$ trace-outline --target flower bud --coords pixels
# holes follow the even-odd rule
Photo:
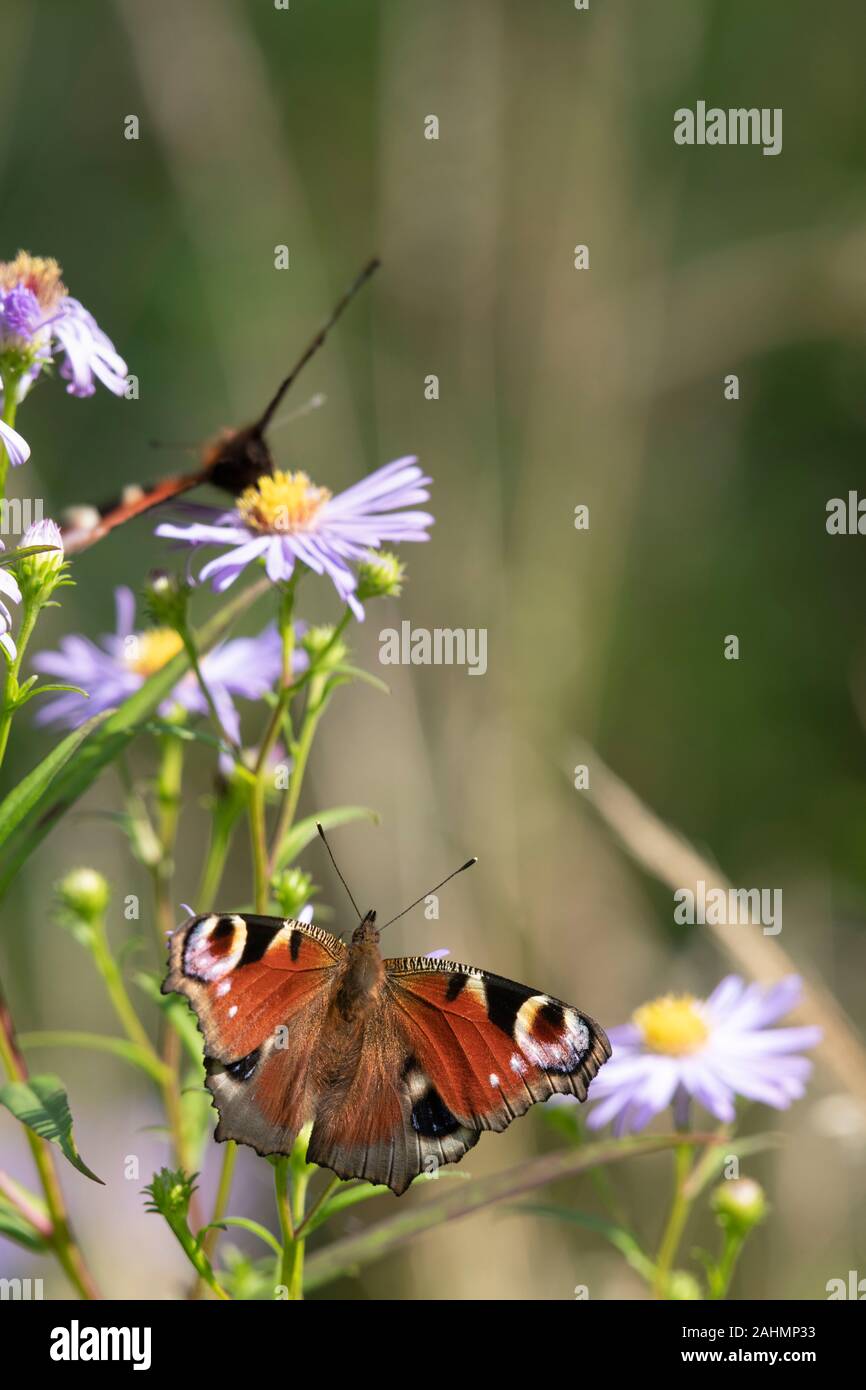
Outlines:
[[[716,1187],[711,1196],[711,1205],[722,1228],[737,1236],[744,1236],[754,1227],[764,1220],[767,1213],[767,1205],[763,1188],[752,1178],[741,1178],[723,1182]]]
[[[274,876],[271,885],[271,890],[284,916],[295,919],[301,910],[309,901],[315,890],[311,876],[297,867],[291,867]]]
[[[673,1270],[669,1277],[667,1288],[669,1299],[676,1301],[697,1301],[702,1299],[702,1294],[700,1286],[697,1280],[690,1272],[683,1270]]]
[[[19,559],[16,566],[17,579],[25,602],[44,604],[61,584],[68,583],[61,532],[53,520],[46,518],[31,525],[21,538],[20,548],[39,547],[52,547]]]
[[[369,556],[359,564],[357,596],[360,601],[383,596],[399,596],[405,574],[405,567],[393,553],[383,551]]]
[[[102,874],[92,868],[82,867],[71,871],[56,885],[56,891],[62,906],[77,917],[89,923],[95,922],[103,915],[109,903],[110,893],[108,883]]]
[[[340,664],[346,656],[346,645],[340,640],[333,641],[335,629],[332,625],[321,625],[308,628],[301,638],[301,646],[309,656],[311,664],[325,670]]]
[[[177,576],[161,571],[152,571],[144,588],[144,599],[149,616],[157,627],[170,629],[177,631],[184,628],[191,586]]]

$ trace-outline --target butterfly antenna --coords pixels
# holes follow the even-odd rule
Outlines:
[[[326,404],[327,398],[324,393],[315,393],[304,405],[272,422],[269,428],[271,432],[320,408]]]
[[[431,894],[436,892],[454,877],[471,867],[478,862],[476,857],[472,857],[465,863],[455,870],[433,888],[429,890],[378,929],[380,932],[417,906]]]
[[[280,386],[257,423],[258,431],[263,432],[268,426],[283,397],[308,361],[312,358],[325,341],[328,334],[353,298],[380,266],[379,257],[374,257],[366,265],[338,302],[327,321],[320,328]]]
[[[348,885],[337,864],[321,823],[317,823],[317,829],[320,836],[325,845],[334,868],[349,897],[360,921],[364,919],[360,911]]]

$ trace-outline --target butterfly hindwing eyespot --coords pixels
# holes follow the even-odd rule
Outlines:
[[[255,1074],[258,1067],[261,1055],[261,1049],[257,1048],[245,1056],[236,1059],[230,1062],[220,1062],[213,1058],[206,1058],[206,1066],[209,1074],[212,1075],[217,1072],[225,1073],[235,1081],[243,1083],[249,1081]]]
[[[422,1097],[414,1102],[411,1112],[411,1123],[416,1132],[425,1137],[435,1138],[454,1133],[461,1127],[460,1123],[447,1107],[433,1085],[428,1085]]]

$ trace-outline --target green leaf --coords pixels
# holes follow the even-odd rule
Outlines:
[[[22,559],[35,555],[57,551],[60,547],[51,545],[32,545],[34,546],[20,547],[13,550],[0,552],[0,566],[9,566],[14,565]]]
[[[604,1236],[625,1258],[628,1263],[647,1283],[652,1284],[655,1273],[655,1265],[652,1259],[646,1255],[633,1233],[626,1228],[602,1217],[575,1209],[552,1204],[536,1203],[522,1203],[512,1205],[511,1210],[541,1215],[568,1222]]]
[[[35,1252],[45,1251],[48,1247],[48,1242],[13,1206],[0,1199],[0,1234],[20,1245]]]
[[[162,736],[172,737],[182,742],[199,742],[218,751],[228,753],[234,758],[234,751],[229,743],[204,729],[165,720],[151,720],[142,727],[144,732]]]
[[[25,1051],[42,1047],[81,1048],[110,1053],[143,1071],[159,1084],[164,1084],[168,1071],[158,1059],[144,1048],[124,1038],[84,1032],[65,1030],[51,1030],[19,1034],[18,1041]]]
[[[391,1191],[386,1185],[371,1184],[366,1182],[345,1183],[312,1217],[309,1221],[304,1223],[303,1234],[305,1238],[332,1217],[353,1206],[374,1197],[383,1196]],[[428,1182],[451,1178],[471,1181],[470,1176],[455,1169],[446,1167],[439,1170],[436,1175],[422,1174],[415,1178],[412,1184],[413,1189]]]
[[[516,1198],[546,1184],[575,1176],[594,1167],[675,1148],[683,1142],[681,1134],[602,1141],[545,1155],[501,1173],[460,1185],[419,1205],[406,1205],[395,1215],[361,1232],[344,1237],[315,1252],[308,1261],[304,1288],[314,1289],[345,1275],[351,1275],[364,1266],[392,1252],[425,1231],[501,1202]],[[713,1135],[689,1134],[689,1142],[700,1145],[716,1142]]]
[[[328,679],[328,687],[353,681],[358,681],[368,684],[382,693],[390,695],[391,691],[389,686],[380,678],[362,668],[347,664],[341,664],[332,668],[328,675],[336,675],[339,679]]]
[[[293,862],[306,846],[317,837],[317,822],[328,830],[353,821],[365,819],[375,824],[379,823],[379,815],[369,808],[358,806],[344,806],[335,808],[297,822],[289,831],[278,848],[274,862],[274,869],[279,870]]]
[[[34,684],[37,678],[33,676],[20,690],[15,703],[15,709],[20,708],[33,698],[48,693],[74,693],[89,698],[88,692],[77,686],[55,683],[49,683],[38,686]]]
[[[62,814],[82,796],[103,769],[121,754],[151,718],[189,668],[187,651],[181,651],[116,709],[108,713],[100,727],[91,733],[62,760],[66,765],[55,769],[53,778],[43,782],[35,799],[31,796],[25,812],[17,815],[5,841],[0,877],[0,899],[5,893],[19,868],[45,837]],[[265,579],[256,583],[220,609],[196,634],[195,641],[199,653],[204,653],[223,638],[233,623],[259,597],[271,588],[270,581]],[[10,796],[15,797],[21,790],[20,786]]]
[[[65,1090],[59,1078],[53,1075],[42,1075],[19,1081],[8,1082],[0,1088],[0,1102],[7,1107],[16,1118],[41,1138],[57,1144],[69,1162],[80,1172],[91,1180],[104,1185],[102,1180],[88,1167],[79,1154],[73,1138],[72,1119]]]
[[[385,1185],[375,1185],[364,1182],[356,1183],[346,1183],[304,1224],[303,1233],[305,1237],[311,1234],[332,1217],[357,1204],[387,1193],[391,1190]]]
[[[0,803],[0,848],[4,844],[45,794],[58,774],[86,738],[108,718],[109,712],[104,711],[75,730],[62,740]]]
[[[207,1231],[214,1229],[223,1230],[228,1227],[234,1227],[243,1229],[255,1235],[270,1247],[277,1257],[282,1257],[282,1247],[273,1234],[258,1222],[247,1218],[233,1217],[224,1217],[219,1221],[211,1223],[200,1230],[195,1242],[199,1245]]]

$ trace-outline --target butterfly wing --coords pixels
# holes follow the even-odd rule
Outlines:
[[[571,1006],[526,986],[467,966],[422,957],[385,960],[386,982],[381,1004],[365,1025],[361,1062],[345,1093],[322,1095],[307,1156],[345,1177],[362,1176],[402,1193],[417,1174],[460,1160],[486,1129],[502,1130],[532,1105],[560,1092],[585,1100],[590,1082],[611,1052],[602,1027]]]
[[[199,471],[172,476],[150,485],[130,485],[119,499],[102,507],[80,506],[70,508],[64,516],[61,528],[65,555],[77,554],[90,547],[120,525],[188,491],[207,479],[207,471]]]
[[[205,1044],[207,1083],[221,1117],[215,1137],[247,1143],[262,1153],[287,1152],[314,1109],[310,1072],[316,1040],[324,1024],[335,975],[346,953],[342,943],[322,929],[295,921],[247,915],[210,915],[192,918],[173,934],[170,951],[170,969],[162,991],[185,994],[196,1013]]]

